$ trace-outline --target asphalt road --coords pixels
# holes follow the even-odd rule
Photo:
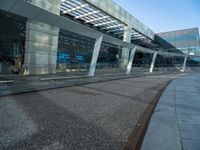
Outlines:
[[[158,75],[154,76],[138,77],[88,84],[57,89],[10,96],[5,96],[0,98],[0,149],[21,150],[86,150],[122,150],[127,143],[128,138],[139,118],[145,109],[147,105],[164,83],[177,76],[178,75]]]

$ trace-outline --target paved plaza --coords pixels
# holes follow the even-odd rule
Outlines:
[[[0,99],[0,149],[10,150],[17,149],[32,149],[55,150],[59,149],[68,150],[81,150],[85,149],[98,150],[122,150],[127,143],[129,136],[134,129],[135,125],[149,102],[166,82],[177,77],[179,75],[175,74],[173,75],[166,75],[148,76],[128,78],[102,82],[81,85],[43,91],[7,96],[2,96]]]

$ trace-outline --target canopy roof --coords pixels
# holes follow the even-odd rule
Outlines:
[[[131,40],[136,40],[141,39],[150,42],[152,41],[154,37],[154,33],[149,28],[144,25],[138,20],[132,16],[127,12],[116,4],[110,0],[103,1],[91,0],[62,0],[61,5],[61,15],[64,16],[69,17],[74,20],[78,21],[84,24],[101,31],[121,39],[123,39],[125,26],[130,26],[131,28]],[[127,20],[127,15],[129,19],[130,18],[131,19]]]

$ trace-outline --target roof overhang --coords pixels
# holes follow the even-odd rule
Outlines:
[[[129,43],[125,42],[124,41],[114,37],[107,34],[104,34],[101,32],[86,26],[75,21],[69,19],[65,17],[54,14],[48,11],[36,6],[29,2],[22,0],[1,0],[0,3],[0,9],[4,10],[5,11],[13,13],[17,15],[22,16],[26,18],[42,22],[53,26],[58,27],[67,31],[95,39],[101,35],[103,34],[103,41],[112,44],[123,47],[132,49],[136,47],[136,45],[134,44]],[[147,53],[155,53],[155,51],[150,49],[145,48],[140,46],[137,46],[137,50],[140,51]],[[160,54],[173,56],[177,55],[178,56],[185,56],[184,54],[180,54],[159,52]]]

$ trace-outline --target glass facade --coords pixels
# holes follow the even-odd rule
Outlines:
[[[174,31],[162,33],[158,33],[157,35],[168,42],[169,43],[173,45],[174,47],[182,52],[187,54],[191,54],[200,53],[200,41],[198,28],[190,28],[192,29],[188,29],[182,30]]]
[[[11,74],[16,72],[16,73],[20,70],[18,70],[23,63],[24,61],[25,47],[25,43],[26,19],[23,18],[12,14],[1,11],[0,12],[0,59],[0,74]]]
[[[166,37],[163,39],[170,43],[173,43],[187,41],[194,41],[199,40],[199,38],[197,34],[187,34],[183,35],[179,35],[174,37]]]
[[[181,52],[190,54],[193,53],[200,53],[199,33],[197,28],[161,33],[157,34],[160,38],[157,42],[153,32],[134,17],[110,0],[105,2],[94,0],[77,0],[71,1],[63,0],[47,1],[27,0],[25,1],[20,1],[19,5],[28,6],[32,12],[27,11],[27,15],[19,14],[19,7],[13,6],[12,11],[6,8],[5,11],[12,12],[27,17],[27,18],[20,17],[16,15],[0,11],[0,69],[0,73],[15,73],[19,72],[21,67],[25,66],[28,71],[28,74],[49,74],[59,72],[88,72],[90,67],[92,57],[96,38],[102,33],[105,35],[99,53],[96,67],[97,71],[105,69],[110,70],[113,68],[122,70],[126,69],[128,60],[130,55],[128,51],[130,47],[128,44],[122,43],[122,39],[127,42],[140,46],[141,46],[136,53],[134,59],[133,66],[140,67],[149,68],[151,63],[153,50],[166,51],[176,53]],[[156,65],[165,66],[173,61],[165,57],[158,56],[156,60]],[[40,7],[36,8],[30,5],[33,4]],[[96,50],[99,51],[99,46],[96,46]],[[33,10],[38,10],[32,15]],[[123,68],[121,64],[125,62]],[[143,49],[144,47],[149,49]],[[105,7],[109,5],[110,7]]]
[[[72,33],[62,30],[60,30],[58,43],[57,62],[57,72],[61,72],[80,71],[88,71],[90,64],[91,59],[93,51],[95,40],[87,37],[85,37]]]
[[[60,30],[59,37],[58,45],[57,60],[57,72],[67,72],[76,71],[80,72],[80,71],[84,72],[88,72],[90,65],[94,47],[95,41],[96,40],[87,37],[81,36],[80,35],[68,32],[69,31]],[[120,55],[121,53],[120,48],[115,45],[110,44],[105,42],[102,42],[100,50],[96,68],[97,70],[109,68],[117,68],[119,67]]]
[[[97,69],[112,68],[116,68],[120,67],[120,63],[119,63],[121,56],[121,50],[123,50],[119,47],[115,45],[112,45],[108,43],[103,42],[100,50],[99,55],[97,62]]]

